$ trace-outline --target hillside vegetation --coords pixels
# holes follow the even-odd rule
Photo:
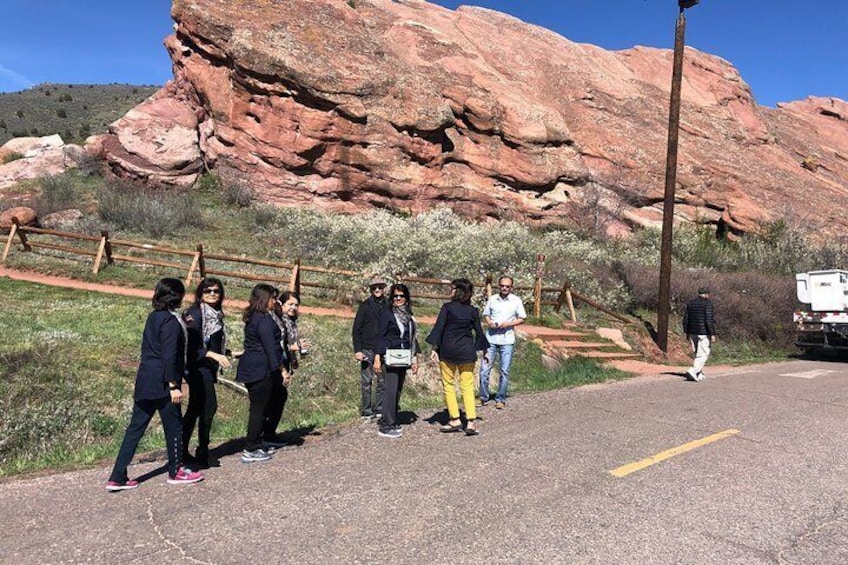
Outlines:
[[[80,143],[91,134],[105,132],[108,125],[122,116],[129,110],[157,91],[159,86],[141,86],[121,84],[99,85],[57,84],[42,84],[24,91],[9,93],[0,93],[0,146],[13,137],[38,136],[59,134],[66,143]]]

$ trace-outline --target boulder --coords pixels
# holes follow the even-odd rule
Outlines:
[[[20,206],[18,207],[14,207],[0,212],[0,229],[7,230],[13,225],[12,218],[16,217],[21,225],[27,226],[36,224],[38,219],[36,212],[32,208]]]
[[[0,191],[22,181],[61,174],[69,168],[76,167],[76,162],[70,157],[79,146],[66,146],[59,135],[52,135],[39,138],[14,138],[10,140],[0,148],[0,164],[3,154],[16,153],[24,157],[0,165]]]
[[[594,216],[611,233],[622,234],[638,226],[656,226],[661,222],[672,51],[640,47],[615,52],[576,42],[493,10],[464,6],[454,11],[418,0],[405,2],[318,0],[288,0],[283,11],[274,3],[254,1],[234,11],[229,0],[182,0],[172,5],[175,33],[166,40],[175,78],[160,92],[114,124],[101,147],[115,174],[173,184],[191,183],[204,166],[217,171],[226,182],[248,182],[259,199],[269,203],[350,212],[379,207],[413,213],[444,204],[471,218],[509,218],[534,223],[554,223]],[[733,236],[756,230],[768,221],[802,216],[823,235],[846,233],[848,218],[848,130],[845,101],[818,97],[769,109],[756,104],[752,91],[730,61],[687,47],[684,62],[676,219],[718,226]]]
[[[75,225],[78,221],[84,217],[84,213],[78,209],[68,209],[48,214],[42,217],[39,222],[43,228],[61,230],[66,229]]]

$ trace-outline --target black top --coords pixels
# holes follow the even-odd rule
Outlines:
[[[388,302],[384,299],[378,301],[372,295],[358,307],[353,326],[352,333],[352,337],[354,352],[360,352],[366,349],[375,349],[379,335],[379,320],[381,313],[388,309]]]
[[[413,355],[418,353],[420,349],[417,342],[417,325],[411,318],[402,338],[396,318],[390,307],[381,312],[379,320],[379,336],[374,351],[377,354],[384,356],[387,348],[398,349],[413,349]]]
[[[284,353],[281,345],[282,333],[268,313],[253,312],[245,325],[244,352],[238,363],[236,378],[239,382],[250,383],[260,381],[271,373],[279,370],[284,360]]]
[[[683,319],[683,330],[686,335],[704,335],[711,336],[715,335],[715,327],[714,310],[713,305],[709,299],[698,296],[690,301],[687,306]]]
[[[208,341],[204,343],[203,336],[203,326],[202,311],[200,305],[195,305],[187,310],[182,316],[186,324],[188,337],[187,370],[189,378],[196,378],[201,377],[206,380],[216,381],[219,365],[216,361],[206,356],[207,352],[223,353],[223,342],[224,332],[223,328],[209,337]]]
[[[181,324],[174,314],[167,310],[151,312],[146,321],[142,337],[141,352],[141,359],[137,374],[134,392],[134,400],[154,400],[171,396],[167,382],[182,383],[185,366],[185,335]]]
[[[477,358],[476,351],[485,351],[488,347],[488,342],[482,329],[479,310],[475,307],[454,300],[443,305],[432,330],[426,339],[438,352],[440,360],[455,363],[474,363]]]

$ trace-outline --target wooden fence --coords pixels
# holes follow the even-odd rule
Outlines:
[[[361,284],[370,274],[348,270],[304,265],[298,257],[293,263],[207,252],[201,244],[194,250],[184,250],[112,238],[107,230],[101,230],[100,237],[21,225],[17,218],[13,218],[2,256],[2,262],[6,261],[14,242],[18,237],[24,252],[40,248],[93,258],[92,273],[97,275],[105,262],[108,267],[118,261],[171,268],[185,273],[185,283],[188,288],[195,279],[213,276],[284,284],[289,289],[301,293],[303,288],[309,288],[339,291],[340,287],[318,280],[303,280],[304,273],[341,277]],[[543,285],[545,255],[538,254],[532,286],[516,286],[512,289],[517,293],[532,292],[533,316],[540,317],[542,306],[551,306],[559,313],[563,306],[567,307],[572,321],[576,322],[575,299],[626,323],[631,321],[575,291],[567,280],[560,286],[552,287]],[[451,280],[410,276],[394,272],[394,281],[417,284],[416,292],[411,295],[415,298],[449,300]],[[266,269],[260,274],[223,268],[209,268],[208,262],[248,265]],[[35,241],[29,235],[48,235],[63,240],[71,240],[72,244],[63,244]],[[491,275],[482,281],[474,283],[483,290],[485,297],[491,296],[493,279]],[[124,254],[115,252],[125,247]]]

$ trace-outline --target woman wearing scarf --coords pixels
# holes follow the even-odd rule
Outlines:
[[[168,484],[189,484],[204,480],[202,475],[182,466],[182,429],[180,407],[182,396],[181,386],[186,358],[186,328],[176,309],[180,307],[185,291],[183,283],[175,278],[163,278],[156,285],[152,300],[153,311],[147,317],[141,343],[141,358],[135,381],[133,412],[106,488],[107,491],[119,491],[138,488],[138,481],[129,479],[127,469],[154,414],[158,412],[163,426],[168,456]]]
[[[204,278],[199,284],[195,292],[194,305],[183,313],[183,318],[187,327],[188,339],[187,372],[187,380],[189,387],[189,404],[183,419],[183,458],[186,463],[201,468],[209,468],[209,448],[211,424],[218,407],[215,385],[219,369],[231,367],[226,345],[227,341],[223,318],[222,305],[224,298],[224,286],[218,278]],[[198,428],[198,442],[194,458],[189,455],[189,442],[196,423]]]
[[[397,421],[397,415],[400,395],[404,384],[407,370],[411,368],[413,374],[417,374],[418,368],[417,356],[419,349],[417,342],[417,323],[413,316],[409,290],[406,285],[398,283],[391,286],[389,296],[391,307],[382,311],[379,320],[378,340],[375,349],[374,368],[375,372],[384,371],[385,391],[378,435],[389,438],[401,438],[402,430]],[[409,350],[409,360],[395,361],[387,354],[387,350]]]

